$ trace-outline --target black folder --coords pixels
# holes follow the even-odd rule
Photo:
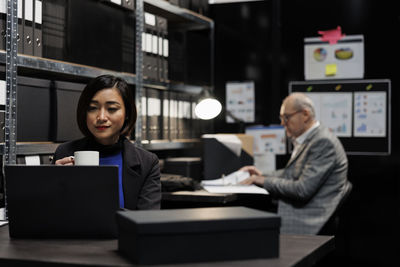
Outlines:
[[[51,139],[57,142],[62,142],[77,139],[83,137],[83,135],[80,131],[76,121],[76,108],[78,104],[79,98],[85,86],[85,84],[67,82],[55,81],[53,91],[55,91],[56,95],[52,102],[54,106],[55,110],[52,112],[57,115],[53,117],[56,120],[53,122],[54,128],[54,137]]]
[[[33,8],[34,0],[23,0],[23,54],[29,55],[33,55],[33,44],[34,40],[33,31]]]
[[[51,97],[50,80],[31,78],[19,76],[17,83],[17,99],[18,103],[17,108],[17,141],[24,142],[30,142],[49,141],[51,134],[51,116],[53,116],[51,109]]]
[[[33,34],[33,39],[34,37],[33,46],[33,55],[38,57],[42,57],[42,0],[34,0],[34,13]]]
[[[162,99],[163,97],[162,106],[162,139],[169,140],[170,140],[170,135],[169,131],[170,127],[170,106],[169,91],[166,91],[166,90],[162,92]]]
[[[6,10],[5,1],[0,7],[1,8],[0,13],[0,50],[6,50]]]
[[[23,54],[24,52],[24,32],[23,15],[23,11],[24,11],[23,7],[23,3],[24,2],[20,1],[18,3],[17,18],[18,16],[17,37],[17,50],[18,54]]]
[[[226,146],[220,142],[215,138],[203,138],[203,161],[204,179],[216,179],[222,177],[222,175],[227,175],[236,171],[241,167],[248,165],[252,165],[254,162],[253,156],[248,152],[242,148],[239,156],[238,156]]]
[[[67,6],[67,2],[63,0],[53,0],[51,1],[44,1],[42,8],[42,49],[43,57],[60,60],[65,60],[66,32]]]

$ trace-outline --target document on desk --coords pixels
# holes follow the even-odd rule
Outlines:
[[[263,188],[259,187],[255,185],[244,185],[238,184],[242,181],[248,178],[251,175],[247,172],[241,171],[237,171],[227,176],[222,177],[218,179],[210,180],[203,180],[201,183],[205,190],[211,193],[235,193],[258,194],[269,194],[267,190]]]

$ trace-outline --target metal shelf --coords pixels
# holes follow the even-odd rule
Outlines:
[[[135,74],[114,71],[90,66],[83,65],[67,62],[56,60],[25,55],[20,54],[17,58],[18,69],[29,70],[35,70],[41,72],[45,72],[49,73],[58,74],[61,76],[69,76],[78,77],[93,78],[103,74],[112,74],[120,77],[125,79],[129,84],[136,84],[136,78]],[[6,60],[6,52],[0,49],[0,63],[5,64]]]
[[[166,140],[154,140],[149,142],[145,140],[142,141],[142,145],[145,149],[154,151],[159,150],[167,150],[184,149],[188,149],[193,148],[201,142],[200,139],[178,139],[170,141]]]
[[[44,142],[36,142],[28,143],[30,142],[22,143],[17,143],[17,155],[28,155],[49,154],[53,154],[58,146],[59,144],[60,143]],[[0,143],[0,150],[1,154],[0,155],[3,155],[4,146],[3,142],[1,145]]]
[[[154,0],[144,0],[144,10],[151,13],[162,16],[168,19],[169,28],[179,28],[191,30],[200,29],[209,29],[214,27],[214,20],[191,11],[190,10],[173,5],[166,1]]]
[[[166,140],[156,140],[149,142],[145,140],[142,141],[143,148],[154,151],[159,150],[167,150],[184,149],[188,149],[193,148],[202,141],[199,139],[179,139],[170,141]],[[17,155],[30,155],[49,154],[53,154],[57,148],[61,143],[45,142],[21,142],[17,144]],[[3,155],[4,143],[0,143],[0,155]]]

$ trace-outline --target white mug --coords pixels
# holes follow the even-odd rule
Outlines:
[[[97,151],[77,151],[75,152],[74,153],[74,164],[77,165],[99,165],[99,152]]]

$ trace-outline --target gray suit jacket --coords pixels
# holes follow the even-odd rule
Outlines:
[[[265,180],[264,187],[273,195],[279,197],[278,208],[278,213],[282,219],[281,233],[306,234],[317,234],[330,217],[345,193],[345,186],[347,182],[347,175],[348,163],[346,155],[342,145],[336,136],[325,127],[321,125],[313,130],[299,149],[297,154],[288,162],[285,168],[268,174]]]

